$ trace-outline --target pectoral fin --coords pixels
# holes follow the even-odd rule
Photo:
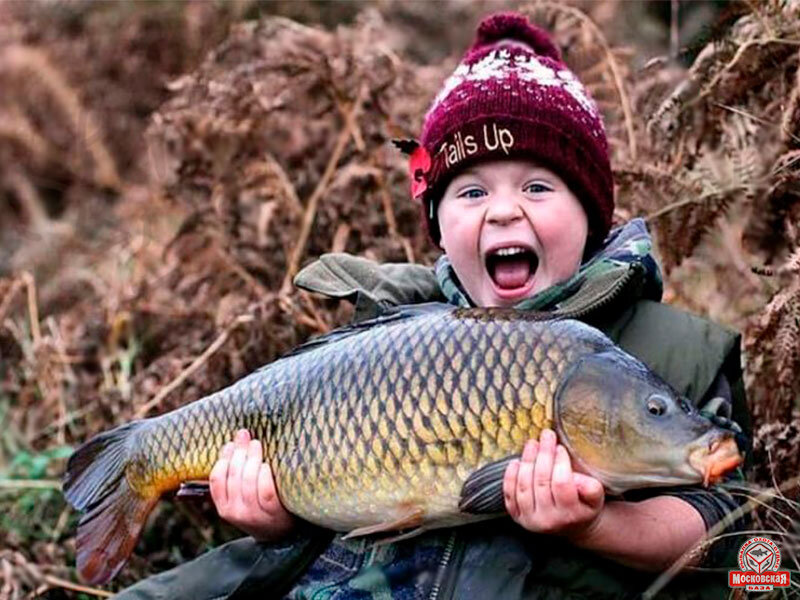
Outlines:
[[[203,497],[210,494],[210,486],[208,481],[187,481],[181,483],[179,489],[176,493],[176,497],[180,498],[195,497]]]
[[[404,512],[400,517],[394,520],[357,528],[351,531],[342,538],[349,539],[378,533],[398,531],[403,529],[418,528],[422,525],[424,513],[423,509],[417,507],[413,507]]]
[[[483,466],[471,474],[462,488],[459,504],[459,509],[463,512],[474,514],[493,514],[506,512],[503,490],[503,481],[506,469],[511,461],[521,457],[517,454],[499,460]]]

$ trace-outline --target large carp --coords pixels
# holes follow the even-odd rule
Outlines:
[[[358,535],[377,532],[454,526],[503,514],[502,478],[507,465],[545,426],[554,429],[572,457],[574,468],[600,479],[611,494],[632,488],[710,482],[742,461],[731,433],[714,426],[636,359],[619,349],[602,333],[575,320],[545,321],[509,309],[456,309],[448,305],[432,304],[406,308],[376,320],[333,332],[264,367],[223,390],[162,416],[129,423],[98,435],[78,449],[69,460],[63,488],[68,502],[83,512],[77,534],[77,564],[83,579],[93,583],[105,582],[116,574],[133,550],[146,518],[162,494],[188,480],[206,480],[223,445],[242,427],[260,440],[273,472],[281,502],[292,513],[321,526]]]

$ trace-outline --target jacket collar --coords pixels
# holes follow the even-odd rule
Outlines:
[[[652,254],[652,240],[643,219],[636,218],[612,230],[600,248],[582,264],[578,271],[566,281],[552,286],[514,305],[519,310],[557,311],[569,306],[572,311],[577,306],[589,307],[592,303],[603,299],[603,290],[610,290],[621,278],[630,276],[631,268],[635,268],[641,272],[642,280],[637,288],[637,298],[643,296],[660,302],[663,291],[663,283],[660,269]],[[438,259],[433,270],[441,291],[450,303],[462,307],[475,306],[460,283],[446,253]]]

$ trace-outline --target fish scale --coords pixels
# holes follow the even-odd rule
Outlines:
[[[465,475],[483,464],[503,457],[549,424],[544,406],[550,398],[537,398],[534,391],[546,374],[535,368],[523,368],[531,355],[530,344],[520,340],[557,345],[547,353],[547,360],[569,355],[551,335],[530,336],[543,328],[509,321],[480,328],[480,322],[467,319],[444,320],[435,317],[408,327],[397,325],[376,328],[369,334],[343,340],[330,348],[349,360],[326,362],[325,357],[298,356],[297,372],[306,372],[305,360],[315,359],[314,365],[308,365],[309,377],[329,378],[328,370],[351,373],[332,394],[310,394],[289,405],[298,412],[325,416],[321,423],[295,418],[291,446],[297,450],[290,454],[285,447],[273,452],[267,439],[267,451],[284,506],[310,520],[346,530],[374,523],[377,511],[389,516],[397,510],[398,486],[385,487],[387,476],[404,478],[401,495],[416,498],[432,519],[456,507]],[[482,344],[498,353],[499,377],[475,376],[486,367],[468,355],[473,346]],[[340,479],[334,460],[345,460],[348,473],[368,473],[374,478],[371,482],[355,477]],[[519,425],[513,439],[510,431],[499,429],[501,405],[507,412],[505,422]],[[401,415],[401,427],[380,426],[384,414]],[[436,406],[446,406],[456,419],[431,418]],[[353,444],[343,423],[355,421],[360,444]],[[389,390],[382,384],[392,370],[392,365],[403,365]],[[431,380],[459,382],[452,390],[425,384]],[[519,352],[504,351],[504,339],[517,338]],[[368,367],[369,377],[358,377],[358,366]],[[537,402],[542,409],[520,417]],[[270,389],[269,373],[264,373],[264,389]],[[551,367],[546,372],[557,378],[559,370]],[[455,467],[461,460],[467,463],[457,472]],[[383,353],[373,351],[376,344],[383,346]],[[459,438],[465,434],[470,438],[465,445]],[[429,349],[421,350],[425,343],[434,341]],[[332,411],[338,412],[336,421],[331,420]],[[389,453],[392,446],[399,455]],[[442,360],[442,352],[451,359]],[[523,410],[510,411],[508,406]]]
[[[628,454],[617,454],[612,443],[605,458],[598,449],[609,439],[609,413],[626,393],[636,401],[625,410],[635,416],[655,393],[678,404],[673,392],[637,361],[617,348],[601,332],[576,321],[542,321],[537,316],[504,309],[457,309],[443,305],[407,308],[364,325],[331,333],[262,368],[229,387],[168,414],[123,425],[90,439],[70,459],[64,481],[65,496],[77,508],[86,512],[78,527],[77,560],[82,577],[93,584],[111,579],[132,552],[147,517],[161,494],[187,481],[207,479],[224,445],[242,427],[261,443],[285,509],[320,526],[359,535],[414,527],[418,530],[461,524],[498,515],[503,509],[502,478],[507,461],[521,452],[526,441],[553,427],[555,395],[559,393],[559,416],[568,411],[578,449],[605,470],[608,461],[626,462]],[[652,435],[663,437],[665,452],[682,443],[672,441],[678,431],[703,432],[711,426],[694,414],[676,423],[674,431],[643,430],[642,453],[649,449]],[[663,457],[653,456],[654,473],[649,480],[632,473],[614,481],[612,471],[599,471],[604,483],[619,488],[642,482],[652,485],[662,483]],[[674,483],[697,481],[698,470],[685,470],[686,458],[679,458]],[[729,443],[716,467],[704,471],[718,475],[734,462]],[[560,391],[568,383],[571,391],[565,397]],[[611,393],[600,393],[604,385],[613,387]],[[638,460],[634,470],[647,464]]]

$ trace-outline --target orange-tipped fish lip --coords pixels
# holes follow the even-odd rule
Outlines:
[[[708,486],[718,481],[727,473],[742,463],[743,459],[733,438],[728,436],[714,438],[707,447],[695,448],[689,455],[689,463],[698,473],[702,474],[704,486]]]
[[[711,484],[715,483],[721,479],[724,474],[737,467],[743,462],[742,456],[738,455],[736,456],[730,456],[726,458],[719,459],[718,461],[714,462],[709,461],[706,466],[703,483],[706,488]]]

